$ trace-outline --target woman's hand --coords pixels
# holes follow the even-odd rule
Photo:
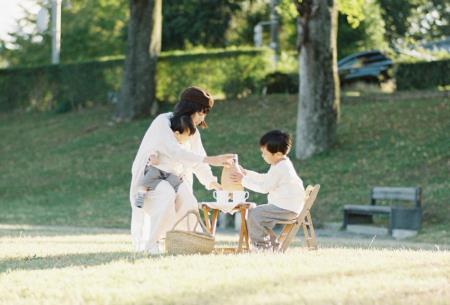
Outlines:
[[[230,177],[233,182],[237,183],[241,183],[242,180],[245,175],[243,175],[245,174],[237,171],[233,171],[235,172],[230,173]]]
[[[213,166],[227,166],[231,164],[232,164],[233,160],[234,154],[223,154],[221,155],[213,156],[209,156],[205,157],[203,161]]]
[[[223,187],[217,182],[211,182],[209,186],[210,189],[213,189],[217,191],[223,190]]]

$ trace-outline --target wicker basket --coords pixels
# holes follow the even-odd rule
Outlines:
[[[165,247],[168,254],[208,254],[213,251],[215,239],[208,231],[202,221],[198,212],[199,211],[191,210],[176,223],[175,224],[172,230],[166,233]],[[192,231],[185,231],[175,230],[176,226],[185,218],[189,219],[188,216],[192,213],[196,218],[196,222]],[[195,232],[199,223],[203,231],[204,232]],[[189,222],[188,220],[188,230],[189,230]]]

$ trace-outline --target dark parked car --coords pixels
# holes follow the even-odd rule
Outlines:
[[[373,51],[369,51],[352,54],[338,61],[338,71],[341,85],[349,84],[356,81],[360,81],[378,83],[378,84],[383,81],[389,79],[389,70],[392,68],[393,64],[392,60],[390,59],[380,51],[375,50]]]

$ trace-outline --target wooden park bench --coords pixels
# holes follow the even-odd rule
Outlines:
[[[417,231],[421,226],[422,214],[422,192],[420,187],[375,187],[371,190],[370,197],[370,205],[352,205],[354,204],[345,205],[343,210],[344,214],[343,226],[344,230],[350,224],[368,224],[373,223],[373,215],[387,215],[389,219],[388,231],[390,235],[395,230],[413,230]],[[396,205],[377,205],[378,200],[405,201],[411,202],[415,205],[407,207]]]

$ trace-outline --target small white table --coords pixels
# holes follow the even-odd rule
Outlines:
[[[238,253],[245,252],[250,250],[250,245],[248,233],[247,218],[249,208],[250,209],[256,207],[256,204],[252,202],[244,202],[235,206],[232,211],[235,212],[240,212],[241,216],[241,224],[239,238],[239,242],[237,251]],[[216,232],[217,220],[220,209],[216,208],[215,202],[212,203],[208,202],[202,202],[198,204],[203,212],[205,224],[210,233],[214,236]],[[213,212],[210,220],[209,216],[209,212]]]

